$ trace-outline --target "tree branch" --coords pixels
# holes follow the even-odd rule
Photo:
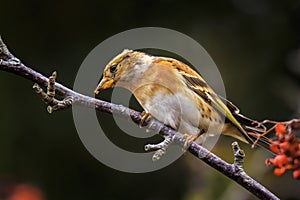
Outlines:
[[[58,95],[64,98],[71,97],[73,102],[71,103],[90,108],[92,108],[104,113],[112,114],[112,113],[116,114],[120,117],[126,119],[130,118],[138,125],[142,123],[146,127],[158,133],[166,138],[173,138],[173,141],[178,144],[182,144],[183,135],[160,122],[156,119],[152,118],[143,122],[142,119],[142,114],[138,112],[123,106],[114,104],[80,94],[56,82],[55,83],[55,90]],[[256,196],[261,199],[270,199],[275,200],[280,199],[259,183],[245,173],[242,167],[243,159],[244,155],[239,148],[237,144],[233,144],[235,159],[234,165],[227,163],[206,149],[194,142],[193,142],[188,146],[188,151],[196,157],[236,182]],[[12,54],[9,51],[0,37],[0,70],[9,72],[23,77],[44,87],[48,87],[49,80],[48,78],[28,67]]]

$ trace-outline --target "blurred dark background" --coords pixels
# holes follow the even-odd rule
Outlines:
[[[58,70],[58,81],[71,88],[78,68],[85,57],[94,47],[107,38],[122,31],[138,27],[151,26],[170,28],[181,32],[195,39],[207,50],[218,66],[226,86],[227,97],[240,107],[244,114],[258,120],[268,119],[285,120],[300,116],[300,1],[243,0],[219,1],[173,1],[169,0],[157,1],[58,1],[33,1],[7,0],[1,2],[1,35],[12,52],[29,66],[46,75],[50,75],[53,70]],[[130,199],[140,199],[151,200],[174,199],[192,200],[201,199],[254,199],[255,197],[233,182],[188,154],[164,169],[150,173],[132,174],[117,171],[103,165],[89,154],[79,139],[73,122],[71,110],[57,112],[51,115],[47,113],[45,104],[33,93],[32,82],[6,72],[0,72],[1,109],[0,124],[0,193],[3,199],[19,191],[15,188],[26,185],[25,189],[37,196],[28,199]],[[300,182],[292,179],[291,173],[287,173],[280,177],[275,177],[272,173],[272,168],[264,167],[264,160],[271,155],[260,149],[254,150],[241,143],[247,155],[245,163],[246,171],[283,199],[300,199]],[[213,152],[228,161],[232,162],[231,143],[233,139],[224,137],[220,139]],[[111,116],[103,115],[109,122],[113,128]],[[126,138],[120,141],[126,143]]]

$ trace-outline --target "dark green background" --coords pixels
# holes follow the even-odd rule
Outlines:
[[[243,0],[221,1],[104,1],[92,2],[64,1],[56,2],[7,0],[0,3],[1,30],[0,34],[13,53],[29,66],[46,75],[50,75],[54,70],[58,70],[58,81],[71,88],[78,68],[85,57],[94,47],[107,38],[122,31],[138,27],[151,26],[170,28],[181,32],[195,39],[207,50],[218,66],[225,84],[228,98],[241,108],[242,112],[246,115],[259,120],[267,119],[286,120],[300,116],[300,1]],[[47,199],[143,199],[147,200],[178,199],[190,200],[199,199],[251,199],[256,198],[230,180],[191,156],[186,155],[171,165],[159,171],[143,174],[128,174],[106,167],[90,155],[81,142],[74,127],[71,110],[62,111],[49,115],[44,104],[32,91],[32,82],[6,72],[0,72],[1,109],[0,122],[0,178],[4,184],[8,182],[29,183],[41,189]],[[283,199],[297,199],[300,194],[300,181],[292,180],[291,173],[276,178],[272,173],[272,168],[264,168],[264,160],[271,155],[260,149],[251,150],[247,145],[241,144],[247,154],[245,165],[247,172]],[[234,140],[222,137],[213,152],[231,163],[232,157],[230,144]],[[106,120],[113,126],[111,116],[101,115]],[[118,143],[133,142],[123,137]]]

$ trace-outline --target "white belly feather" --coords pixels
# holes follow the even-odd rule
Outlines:
[[[157,92],[154,98],[148,100],[144,106],[145,111],[149,113],[154,117],[160,121],[172,127],[178,131],[184,134],[196,135],[198,133],[203,129],[207,132],[197,139],[197,143],[203,143],[206,139],[207,136],[212,136],[219,135],[223,127],[223,123],[213,121],[201,114],[201,109],[199,109],[195,102],[182,93],[177,93],[173,95],[165,95],[165,93],[161,93]]]
[[[157,92],[154,98],[148,100],[144,106],[144,109],[157,119],[170,126],[182,133],[185,133],[195,135],[200,131],[199,127],[201,120],[207,120],[202,118],[201,119],[201,114],[196,104],[189,98],[185,95],[181,93],[177,93],[173,95],[165,95],[165,93],[161,93]]]

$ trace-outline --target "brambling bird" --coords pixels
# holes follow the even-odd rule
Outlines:
[[[239,109],[227,100],[219,96],[210,88],[206,82],[198,73],[182,62],[172,58],[151,56],[145,53],[131,50],[125,50],[111,60],[104,69],[103,77],[94,92],[97,94],[102,90],[117,86],[123,87],[131,91],[144,110],[142,121],[151,115],[165,124],[186,135],[188,141],[195,141],[202,136],[209,132],[209,130],[216,130],[220,127],[221,134],[232,136],[244,142],[252,144],[257,139],[258,143],[269,149],[269,142],[264,138],[257,137],[258,133],[263,133],[266,129],[263,125],[248,118],[239,113]],[[250,132],[255,134],[248,134]]]

